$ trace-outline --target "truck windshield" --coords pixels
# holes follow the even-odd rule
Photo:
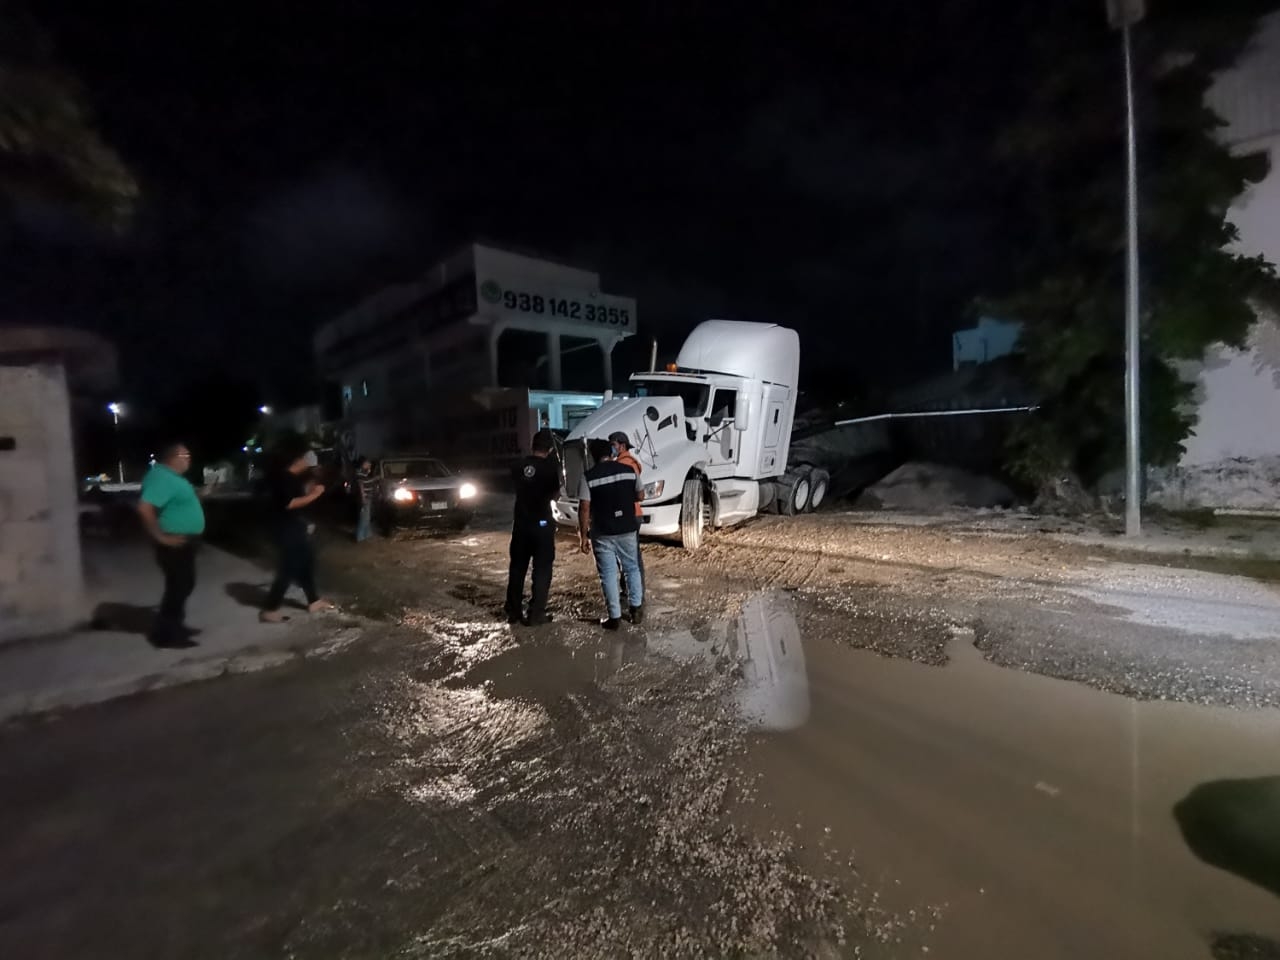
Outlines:
[[[637,397],[650,397],[667,396],[682,398],[685,417],[701,417],[706,411],[709,394],[709,388],[706,384],[656,379],[634,381],[635,393]]]
[[[422,458],[389,460],[383,462],[383,476],[389,479],[415,479],[419,478],[438,479],[448,478],[452,475],[446,466],[438,460]]]

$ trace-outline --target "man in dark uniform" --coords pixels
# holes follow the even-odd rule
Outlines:
[[[530,454],[514,467],[516,495],[512,533],[510,543],[510,565],[505,610],[509,623],[522,622],[529,627],[550,622],[546,609],[555,554],[555,526],[550,505],[562,489],[559,463],[551,455],[553,445],[550,431],[540,431],[533,436]],[[526,616],[522,616],[523,590],[531,561],[533,568],[532,594]]]

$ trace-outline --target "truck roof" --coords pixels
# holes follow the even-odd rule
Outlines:
[[[755,379],[790,387],[798,386],[799,360],[799,336],[794,330],[774,324],[721,320],[708,320],[698,325],[688,336],[677,358],[678,367],[685,370],[708,372]]]

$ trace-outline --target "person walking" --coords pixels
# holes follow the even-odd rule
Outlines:
[[[355,539],[357,543],[362,542],[371,536],[372,528],[372,507],[377,494],[378,480],[374,477],[372,462],[367,458],[363,458],[355,477],[357,489],[358,511]]]
[[[643,495],[640,477],[628,467],[613,459],[612,445],[607,439],[588,440],[588,451],[595,465],[583,475],[579,490],[579,545],[583,554],[594,555],[608,614],[599,623],[607,630],[618,630],[622,616],[620,591],[616,572],[620,563],[624,572],[632,622],[638,624],[643,620],[643,582],[638,563],[637,536],[639,524],[633,505]]]
[[[549,431],[541,430],[532,438],[530,454],[513,469],[516,490],[513,523],[509,549],[510,561],[505,610],[508,622],[534,626],[549,622],[551,618],[546,609],[555,554],[555,526],[550,505],[562,489],[559,464],[552,455],[553,441]],[[532,592],[527,614],[523,613],[523,591],[531,562],[533,569]]]
[[[609,436],[615,460],[633,470],[638,478],[642,472],[642,465],[632,452],[629,438],[625,432],[617,431]],[[638,523],[636,553],[642,581],[645,579],[644,558],[639,539],[639,525],[642,525],[643,509],[638,498],[634,507]],[[620,567],[619,576],[621,585],[623,575]]]
[[[186,602],[196,586],[196,554],[205,526],[205,515],[196,490],[185,476],[191,465],[191,455],[184,443],[172,443],[163,448],[160,459],[147,473],[142,483],[138,511],[145,530],[155,545],[156,559],[164,578],[164,587],[158,613],[149,637],[151,643],[158,648],[188,648],[196,645],[185,623]]]
[[[324,485],[308,480],[315,455],[294,445],[282,451],[282,457],[270,479],[270,506],[279,553],[277,572],[259,619],[265,622],[281,622],[286,619],[280,608],[287,590],[295,582],[301,587],[307,600],[308,611],[313,613],[333,609],[333,604],[320,596],[315,586],[314,567],[314,553],[311,541],[311,526],[305,514],[306,509],[324,494]]]

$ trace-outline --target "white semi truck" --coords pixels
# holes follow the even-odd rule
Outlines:
[[[630,439],[633,452],[643,467],[642,535],[651,536],[679,535],[687,550],[700,547],[707,528],[731,526],[764,511],[792,515],[817,508],[825,499],[830,480],[826,471],[808,465],[788,463],[798,388],[799,340],[796,331],[772,324],[711,320],[698,325],[683,344],[676,362],[665,370],[633,374],[629,398],[610,400],[579,424],[563,443],[566,495],[554,505],[556,520],[569,526],[578,523],[578,482],[589,465],[585,441],[623,431]]]

